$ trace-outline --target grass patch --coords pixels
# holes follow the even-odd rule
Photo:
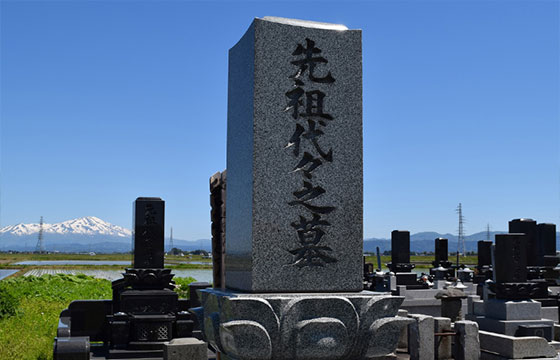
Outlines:
[[[16,301],[11,312],[0,319],[0,359],[21,359],[25,360],[52,359],[53,340],[56,334],[60,312],[68,306],[71,301],[81,299],[112,299],[111,281],[80,275],[74,275],[58,274],[39,277],[17,277],[0,281],[0,294]],[[185,297],[188,292],[188,284],[195,280],[191,278],[176,278],[176,283],[181,286],[176,289],[180,297]]]

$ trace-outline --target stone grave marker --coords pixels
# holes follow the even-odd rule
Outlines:
[[[221,359],[335,360],[381,357],[395,351],[402,328],[414,320],[395,315],[404,298],[362,290],[363,254],[362,218],[362,105],[361,32],[340,25],[271,17],[255,19],[243,37],[229,52],[229,85],[228,96],[225,289],[201,289],[201,308],[192,309],[203,326],[204,338],[219,351]]]
[[[362,224],[362,68],[360,30],[348,30],[345,26],[268,17],[255,20],[241,39],[229,52],[229,79],[227,153],[228,188],[226,196],[226,288],[257,292],[302,291],[357,291],[362,289],[362,257],[363,247]]]
[[[134,234],[133,251],[134,255],[132,264],[134,268],[163,268],[164,250],[164,201],[159,198],[149,197],[138,197],[134,203]]]
[[[526,262],[527,266],[537,266],[542,265],[542,258],[543,250],[541,245],[538,241],[537,234],[537,224],[535,220],[524,218],[519,219],[514,219],[509,222],[509,233],[523,233],[527,235],[526,242],[526,248],[525,252],[526,256]]]

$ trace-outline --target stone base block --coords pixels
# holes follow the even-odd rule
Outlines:
[[[456,333],[456,337],[453,346],[453,356],[455,360],[479,360],[480,355],[479,329],[476,322],[465,320],[455,322],[454,329]]]
[[[176,338],[167,343],[164,344],[163,349],[163,360],[207,360],[208,356],[207,357],[208,348],[207,343],[195,338]]]
[[[552,327],[554,322],[550,320],[500,320],[488,318],[481,316],[469,316],[468,319],[474,321],[476,321],[479,325],[480,330],[502,334],[512,336],[519,336],[518,331],[520,326],[533,325],[540,325],[551,328],[549,333],[552,335],[553,333]],[[547,340],[552,340],[551,338]]]
[[[409,315],[414,321],[408,326],[408,332],[410,360],[430,360],[434,359],[434,317],[418,314],[411,314]]]
[[[443,334],[452,332],[451,323],[451,319],[444,317],[434,317],[434,329],[435,333],[440,334],[436,336],[434,342],[435,359],[441,360],[452,359],[452,343],[453,337],[443,335]]]
[[[558,322],[559,317],[558,314],[558,306],[554,306],[556,307],[541,307],[541,315],[543,319],[552,320],[556,322]]]
[[[492,353],[484,351],[481,351],[480,358],[480,360],[516,360],[516,359],[505,357]],[[522,360],[558,360],[558,358],[556,357],[547,357],[545,358],[526,358]]]
[[[403,298],[367,291],[352,293],[308,293],[254,294],[205,289],[199,291],[202,307],[191,309],[197,316],[203,330],[204,339],[229,359],[246,360],[252,359],[305,360],[317,359],[332,360],[369,359],[389,355],[395,351],[402,328],[415,320],[396,315]]]
[[[541,337],[536,337],[532,336],[528,337],[517,337],[499,334],[483,331],[479,331],[479,336],[481,349],[487,352],[493,353],[500,356],[513,359],[533,358],[546,357],[553,357],[557,356],[557,351],[551,346],[550,346],[547,340]]]
[[[495,299],[489,299],[484,302],[484,312],[487,317],[503,320],[541,320],[541,305],[539,302],[532,300],[527,300],[511,301]]]

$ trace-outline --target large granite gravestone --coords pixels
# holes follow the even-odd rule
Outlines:
[[[361,85],[361,32],[338,25],[269,17],[254,20],[244,36],[229,52],[229,80],[227,161],[225,290],[207,289],[200,291],[202,307],[193,309],[203,327],[204,338],[220,351],[220,359],[254,360],[368,359],[387,355],[395,350],[401,329],[413,320],[396,316],[403,298],[362,290],[363,252],[362,225],[362,116]]]
[[[300,291],[359,291],[362,287],[362,187],[362,121],[361,30],[348,30],[345,26],[275,18],[255,19],[245,34],[229,52],[229,79],[227,153],[228,182],[226,224],[226,287],[255,292]]]

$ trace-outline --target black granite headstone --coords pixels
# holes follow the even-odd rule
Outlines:
[[[527,258],[526,254],[527,246],[527,235],[523,233],[510,233],[508,234],[497,234],[495,237],[495,261],[494,268],[496,283],[523,283],[527,281]]]
[[[392,264],[403,264],[410,263],[410,231],[404,231],[394,230],[391,234],[391,250]]]
[[[543,255],[551,255],[556,256],[556,224],[541,223],[537,225],[538,242],[542,245],[543,251]]]
[[[539,266],[543,265],[543,255],[544,253],[541,244],[537,240],[537,224],[534,220],[526,218],[519,219],[514,219],[509,222],[509,233],[523,233],[527,235],[526,244],[526,254],[527,266]]]
[[[435,261],[437,264],[441,264],[445,262],[448,262],[448,239],[442,238],[436,238],[435,241]]]
[[[134,247],[133,268],[163,268],[164,264],[164,202],[161,198],[149,197],[138,197],[134,203]]]
[[[484,266],[488,266],[492,265],[491,255],[491,251],[492,241],[489,241],[481,240],[477,242],[478,254],[478,268],[482,268]]]

